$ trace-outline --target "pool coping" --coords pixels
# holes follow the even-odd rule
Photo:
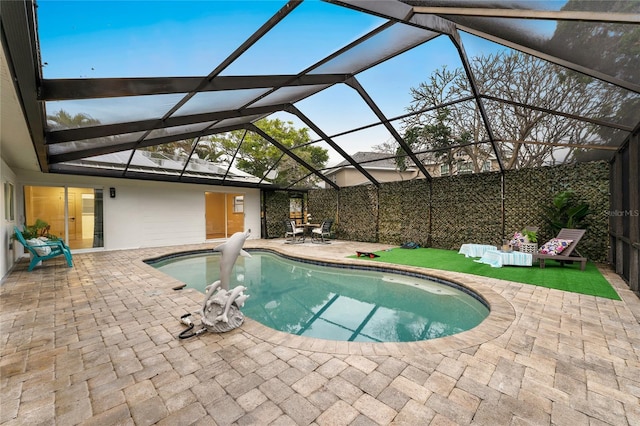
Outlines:
[[[284,256],[309,262],[335,264],[341,266],[356,266],[360,268],[383,269],[399,272],[406,272],[429,276],[441,280],[448,281],[477,294],[486,302],[489,308],[489,315],[480,324],[469,330],[453,335],[427,340],[411,342],[356,342],[328,340],[295,335],[273,329],[247,317],[241,327],[223,334],[230,337],[237,333],[246,333],[256,338],[272,344],[299,350],[322,353],[354,355],[405,356],[410,354],[431,353],[444,353],[450,351],[457,351],[479,345],[498,338],[506,333],[516,319],[515,309],[507,300],[478,279],[466,274],[379,262],[374,265],[365,260],[349,258],[327,258],[299,253],[293,254],[276,246],[268,245],[252,244],[249,249],[271,251]],[[192,313],[199,308],[204,300],[204,294],[194,289],[183,288],[184,284],[154,268],[145,261],[166,256],[207,251],[202,249],[178,250],[174,248],[151,258],[147,257],[139,258],[136,262],[149,273],[163,280],[167,285],[166,291],[171,291],[178,297],[187,297],[194,305],[185,307],[185,312],[175,314],[177,323],[184,313]],[[200,324],[200,317],[196,316],[196,324]]]

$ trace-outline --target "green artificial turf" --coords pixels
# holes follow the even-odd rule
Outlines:
[[[617,293],[592,262],[587,262],[585,270],[581,272],[579,263],[561,266],[559,262],[547,261],[543,270],[535,263],[532,267],[520,266],[504,266],[500,268],[494,268],[489,265],[476,262],[474,258],[468,258],[456,251],[430,248],[409,249],[393,248],[393,249],[375,252],[379,257],[375,258],[361,257],[368,260],[458,272],[534,285],[617,300],[621,300]]]

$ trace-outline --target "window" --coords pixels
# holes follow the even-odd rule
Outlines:
[[[445,176],[449,175],[450,171],[449,166],[450,168],[449,164],[444,164],[440,165],[440,174],[441,176]]]
[[[458,174],[469,174],[473,172],[473,170],[472,166],[470,162],[462,162],[458,164]]]
[[[14,192],[14,187],[12,183],[6,182],[4,184],[4,190],[5,220],[11,221],[15,220]]]
[[[482,171],[483,172],[487,172],[491,170],[491,161],[488,160],[483,162]]]
[[[245,198],[242,195],[238,196],[234,196],[233,203],[233,212],[236,213],[243,213],[244,209],[243,205],[244,199]]]
[[[297,225],[303,224],[303,198],[301,194],[291,194],[289,200],[290,205],[289,209],[289,215],[290,219],[295,220]]]

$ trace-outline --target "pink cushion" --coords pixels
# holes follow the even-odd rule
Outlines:
[[[540,254],[557,255],[564,251],[574,240],[569,240],[563,239],[553,238],[542,246],[538,250]]]
[[[516,232],[513,236],[514,237],[510,240],[509,244],[514,247],[521,247],[522,243],[528,243],[529,241],[528,237],[520,232]]]

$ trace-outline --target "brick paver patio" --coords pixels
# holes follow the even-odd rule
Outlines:
[[[617,276],[606,269],[605,274],[624,300],[616,301],[526,285],[438,271],[433,274],[464,283],[480,293],[491,303],[492,315],[477,328],[459,335],[425,342],[380,344],[337,342],[304,338],[273,331],[249,319],[241,328],[225,334],[207,333],[189,340],[176,339],[184,327],[178,320],[182,314],[198,310],[203,295],[192,290],[173,290],[179,283],[143,263],[142,259],[172,252],[215,246],[211,245],[74,254],[74,268],[67,268],[63,260],[50,260],[30,273],[24,260],[6,277],[1,288],[1,390],[0,423],[4,425],[191,425],[384,425],[388,424],[425,425],[640,425],[640,301]],[[286,245],[280,240],[249,240],[245,247],[263,247],[343,261],[357,249],[371,251],[388,246],[336,241],[329,245]]]

